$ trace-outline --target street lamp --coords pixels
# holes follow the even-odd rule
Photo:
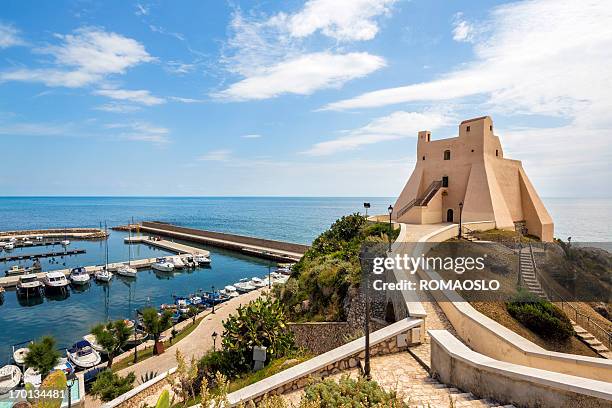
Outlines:
[[[390,204],[388,208],[389,218],[389,233],[388,237],[389,243],[389,253],[391,250],[391,241],[392,223],[392,218],[393,206],[391,205]]]
[[[215,288],[213,284],[212,287],[212,294],[211,292],[212,300],[212,314],[216,313],[215,312]]]
[[[371,206],[369,202],[364,202],[363,204],[365,211],[365,216],[367,219],[368,215],[368,210]]]
[[[459,229],[458,238],[461,239],[462,237],[462,218],[463,202],[460,202],[459,205]]]
[[[214,331],[211,336],[213,340],[213,351],[216,351],[216,341],[218,334]]]
[[[72,387],[78,382],[78,379],[75,374],[73,370],[68,374],[67,379],[68,400],[68,408],[71,408],[72,399],[71,394]]]

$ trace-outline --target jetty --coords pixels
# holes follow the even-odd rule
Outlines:
[[[243,253],[247,255],[283,262],[295,262],[299,260],[309,248],[307,245],[240,235],[210,231],[198,229],[182,227],[160,222],[144,222],[135,228],[138,231],[143,231],[154,235],[170,237],[176,239],[186,242],[196,242],[202,244],[231,250]]]
[[[22,241],[36,237],[41,237],[44,239],[63,239],[94,240],[105,239],[108,234],[103,229],[93,228],[67,228],[63,229],[57,228],[52,229],[23,230],[5,231],[0,231],[0,241],[6,241],[12,238]]]
[[[124,242],[128,244],[144,244],[167,250],[174,252],[178,254],[192,254],[197,253],[209,256],[210,252],[206,250],[179,243],[158,238],[150,236],[133,236],[124,238]]]
[[[0,262],[6,262],[27,260],[39,258],[59,257],[68,256],[87,253],[85,249],[72,249],[74,250],[56,251],[37,254],[26,254],[12,255],[0,257]]]
[[[138,243],[140,239],[144,243],[152,245],[175,253],[179,255],[184,254],[200,254],[210,256],[210,252],[201,248],[191,246],[184,244],[177,243],[165,240],[148,240],[147,237],[132,237],[137,239],[130,243]],[[157,257],[134,260],[129,264],[134,268],[138,270],[149,268],[154,262],[155,264]],[[20,275],[12,275],[14,276],[0,277],[0,287],[13,287],[17,285]],[[67,276],[70,274],[71,268],[35,273],[38,279],[42,280],[47,272],[59,272],[63,273]],[[127,264],[127,261],[122,262],[108,263],[108,269],[113,273],[122,266]],[[93,266],[85,266],[86,272],[92,275],[96,272],[102,270],[103,265],[95,265]],[[128,237],[125,241],[129,241]]]

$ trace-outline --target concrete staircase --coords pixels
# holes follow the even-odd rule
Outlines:
[[[608,359],[612,359],[612,352],[601,342],[596,338],[588,331],[580,326],[572,320],[570,319],[571,322],[578,338],[590,348],[602,357]]]
[[[549,299],[545,292],[543,290],[536,276],[535,267],[531,255],[529,247],[520,249],[519,259],[521,274],[523,283],[526,288],[531,292],[535,294],[544,299]]]
[[[454,407],[466,407],[499,408],[516,408],[513,404],[501,405],[497,402],[486,398],[480,398],[469,392],[464,392],[457,388],[451,387],[432,378],[429,378],[424,381],[435,389],[445,392],[448,396],[450,402],[452,399]],[[435,406],[447,406],[448,401],[441,400]],[[429,405],[415,405],[418,407],[428,408],[433,406],[428,404]]]

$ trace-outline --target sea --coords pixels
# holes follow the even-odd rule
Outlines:
[[[308,244],[341,216],[364,211],[363,202],[370,202],[369,214],[386,214],[388,206],[396,200],[392,197],[0,197],[0,231],[30,229],[115,226],[134,221],[162,221],[182,226]],[[139,272],[135,281],[116,277],[109,285],[92,283],[84,289],[71,288],[67,297],[52,296],[26,300],[18,299],[14,291],[7,291],[0,305],[0,366],[11,359],[13,345],[50,335],[56,339],[58,348],[66,348],[83,337],[96,324],[111,319],[134,318],[136,309],[173,302],[173,297],[223,287],[244,278],[266,275],[275,265],[271,262],[225,250],[203,247],[211,251],[211,267],[170,274],[160,274],[150,270]],[[543,200],[555,222],[555,235],[565,240],[571,236],[574,242],[609,242],[612,229],[612,199],[596,198],[548,198]],[[43,270],[63,269],[76,266],[101,264],[105,263],[106,243],[102,241],[72,241],[70,249],[85,249],[85,254],[44,260],[42,264]],[[130,249],[123,242],[125,232],[111,231],[108,246],[109,262],[127,261]],[[171,253],[144,245],[132,245],[131,250],[132,259],[167,255]],[[13,253],[44,253],[49,247],[15,249]],[[0,263],[0,275],[14,263]]]

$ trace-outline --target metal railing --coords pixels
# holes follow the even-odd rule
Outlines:
[[[431,183],[425,191],[421,197],[416,198],[412,200],[399,210],[397,217],[400,217],[410,210],[413,206],[423,206],[427,205],[432,198],[442,185],[442,181],[438,180]]]
[[[533,248],[530,242],[529,247],[534,269],[535,276],[543,290],[548,296],[552,302],[559,303],[562,309],[575,323],[580,325],[597,338],[602,344],[606,345],[608,349],[612,350],[612,332],[609,331],[596,322],[593,318],[581,312],[573,305],[568,301],[556,290],[552,286],[543,276],[539,274],[533,251]],[[519,253],[519,280],[521,275],[520,266],[520,250]]]

